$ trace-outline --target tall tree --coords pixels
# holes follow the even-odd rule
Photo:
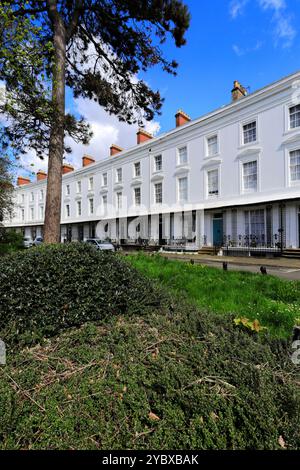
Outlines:
[[[83,118],[77,119],[73,115],[65,113],[65,93],[66,85],[72,89],[75,97],[82,97],[94,100],[108,112],[131,124],[143,119],[150,120],[162,107],[162,99],[158,91],[152,91],[145,82],[137,77],[138,73],[158,64],[168,73],[176,74],[177,63],[164,57],[162,45],[170,35],[178,48],[185,44],[185,33],[189,25],[190,18],[187,6],[180,0],[47,0],[43,1],[27,0],[5,0],[0,7],[0,79],[5,82],[7,91],[5,103],[0,104],[0,111],[8,117],[8,125],[2,127],[1,137],[2,147],[8,147],[16,154],[34,149],[41,158],[48,154],[48,175],[44,233],[45,241],[51,243],[60,241],[61,170],[64,153],[71,151],[64,144],[65,136],[70,136],[76,141],[87,144],[92,135],[88,125]]]
[[[9,216],[13,208],[12,198],[13,194],[13,188],[11,172],[11,164],[10,159],[6,156],[1,156],[0,159],[0,228],[3,220]]]

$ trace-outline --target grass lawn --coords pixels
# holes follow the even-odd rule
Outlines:
[[[300,283],[295,281],[285,281],[274,277],[242,272],[224,272],[216,268],[207,267],[202,265],[193,265],[179,261],[171,261],[158,255],[152,256],[140,254],[131,255],[126,258],[139,270],[146,275],[171,289],[172,291],[194,303],[202,309],[219,314],[233,314],[239,317],[246,317],[252,320],[258,319],[262,326],[266,326],[273,336],[287,338],[291,335],[292,329],[300,316]]]

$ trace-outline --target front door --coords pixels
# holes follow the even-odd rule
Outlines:
[[[213,221],[213,245],[216,246],[222,246],[223,238],[223,219],[221,218],[214,218]]]

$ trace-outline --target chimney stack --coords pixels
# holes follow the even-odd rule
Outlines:
[[[89,165],[93,163],[95,163],[95,159],[88,155],[84,155],[82,158],[82,166],[84,167]]]
[[[67,165],[66,163],[62,165],[62,173],[63,175],[70,172],[74,171],[74,167],[72,165],[68,164]]]
[[[32,181],[28,178],[19,176],[17,179],[17,184],[18,186],[30,184],[31,182]]]
[[[37,181],[39,181],[43,180],[47,178],[47,173],[41,170],[40,169],[37,173]]]
[[[186,113],[179,109],[175,115],[176,123],[176,127],[179,127],[191,121],[191,119]]]
[[[137,133],[137,144],[140,144],[145,142],[153,138],[153,136],[149,133],[142,129],[139,129]]]
[[[233,102],[237,101],[246,96],[247,96],[247,92],[246,88],[242,86],[239,82],[240,81],[235,80],[234,82],[234,86],[231,92],[232,96],[232,102]]]
[[[124,149],[115,144],[112,144],[110,147],[110,156],[113,156],[123,151]]]

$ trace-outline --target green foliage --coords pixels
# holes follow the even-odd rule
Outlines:
[[[97,252],[85,245],[71,244],[39,248],[10,256],[0,263],[0,337],[7,342],[7,366],[0,366],[0,449],[282,449],[300,449],[300,405],[299,372],[290,359],[290,352],[287,342],[270,338],[267,334],[259,335],[234,325],[233,319],[201,312],[178,296],[170,295],[137,272],[121,256]],[[38,344],[24,348],[24,341]]]
[[[84,244],[70,244],[59,246],[44,246],[0,259],[0,296],[1,300],[0,323],[0,329],[7,332],[2,334],[2,338],[10,337],[30,343],[34,341],[39,337],[56,333],[60,329],[76,325],[80,325],[87,320],[98,320],[111,315],[117,315],[129,312],[136,312],[156,303],[160,300],[155,288],[150,287],[148,281],[138,274],[134,269],[112,254],[99,252]]]
[[[19,233],[13,230],[6,229],[2,228],[0,228],[0,255],[2,254],[6,254],[14,252],[23,249],[23,237],[22,233]]]
[[[190,17],[187,6],[180,0],[162,0],[158,2],[138,2],[134,0],[121,0],[117,2],[89,0],[81,1],[60,0],[52,3],[44,1],[28,0],[24,3],[17,0],[9,0],[0,3],[0,80],[4,81],[7,91],[5,103],[0,103],[0,112],[9,117],[9,126],[1,126],[0,143],[4,147],[10,146],[10,150],[16,154],[34,149],[39,157],[43,157],[48,153],[50,136],[58,119],[62,119],[65,133],[77,142],[87,144],[93,134],[85,120],[70,114],[62,116],[60,110],[62,103],[57,103],[52,91],[57,85],[64,89],[66,85],[73,90],[75,97],[82,97],[94,100],[108,112],[129,123],[140,123],[145,119],[150,121],[162,105],[162,99],[158,91],[153,91],[144,80],[136,79],[140,71],[144,72],[155,65],[160,65],[165,72],[176,74],[177,63],[164,57],[161,45],[170,37],[178,48],[185,44],[185,33],[189,25]],[[63,52],[66,56],[62,83],[57,83],[55,71],[63,65],[56,62]],[[71,148],[66,146],[65,151],[70,152]],[[58,51],[58,43],[63,47]]]
[[[299,375],[289,358],[289,350],[284,342],[270,340],[235,327],[228,319],[200,313],[194,308],[179,301],[130,314],[109,316],[104,320],[66,331],[40,345],[12,354],[9,348],[7,366],[0,370],[0,449],[252,449],[280,449],[283,444],[288,449],[300,449],[299,419],[300,415]]]
[[[295,320],[299,316],[300,308],[300,282],[286,281],[270,276],[264,276],[243,272],[224,272],[216,268],[207,267],[202,265],[193,265],[176,261],[170,261],[159,255],[152,257],[139,254],[127,258],[134,266],[149,277],[168,287],[179,296],[189,300],[197,306],[208,311],[223,315],[233,314],[239,317],[245,317],[252,321],[258,320],[261,326],[266,327],[272,335],[286,338],[290,337]]]

